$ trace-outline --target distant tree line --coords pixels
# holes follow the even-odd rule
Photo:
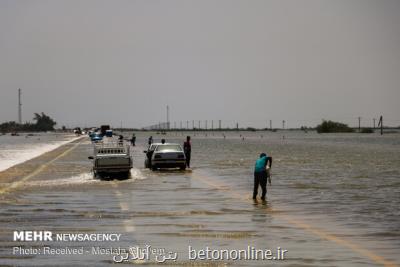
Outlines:
[[[0,132],[4,133],[8,132],[31,131],[53,131],[56,124],[56,122],[50,117],[42,112],[41,114],[37,113],[34,113],[34,118],[32,119],[36,122],[35,123],[25,122],[27,123],[20,124],[14,121],[7,122],[0,124]]]
[[[349,132],[354,132],[354,129],[350,128],[347,124],[339,123],[341,122],[336,122],[329,120],[328,121],[324,120],[323,122],[316,127],[317,132],[320,133],[330,133]]]

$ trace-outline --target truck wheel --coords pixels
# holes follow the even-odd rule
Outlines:
[[[152,166],[151,169],[152,171],[156,171],[158,169],[154,166]]]
[[[183,170],[183,172],[186,168],[185,164],[184,166],[180,166],[180,170]]]

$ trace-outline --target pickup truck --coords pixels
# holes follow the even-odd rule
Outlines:
[[[130,170],[132,167],[132,159],[130,153],[130,146],[119,142],[110,142],[106,143],[95,143],[93,156],[88,157],[93,160],[93,167],[92,169],[95,177],[105,178],[115,174],[122,178],[129,178],[130,174]]]

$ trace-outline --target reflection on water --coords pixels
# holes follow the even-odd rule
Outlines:
[[[315,133],[292,132],[278,133],[246,133],[229,132],[224,140],[222,134],[192,133],[192,161],[193,169],[185,172],[175,171],[152,171],[143,168],[145,144],[148,136],[153,135],[157,139],[165,138],[170,142],[182,142],[188,133],[169,133],[166,137],[152,133],[136,133],[138,146],[133,149],[134,168],[131,172],[132,179],[103,181],[94,179],[90,169],[92,163],[86,159],[91,152],[91,144],[85,141],[75,150],[27,181],[1,202],[0,258],[7,264],[30,265],[28,261],[10,254],[10,248],[14,245],[9,236],[16,227],[23,229],[43,229],[55,231],[122,232],[123,239],[117,246],[127,247],[137,244],[170,248],[181,254],[181,260],[173,265],[194,265],[187,258],[187,246],[239,249],[251,245],[261,248],[274,248],[279,246],[289,250],[289,259],[278,263],[284,266],[369,266],[377,262],[344,245],[329,241],[304,229],[299,229],[299,221],[350,241],[393,262],[398,262],[400,211],[400,134],[380,135],[341,134],[319,135]],[[254,162],[261,152],[266,152],[273,157],[272,186],[268,186],[267,202],[252,203],[251,196],[253,181],[252,173]],[[57,258],[61,263],[80,262],[99,266],[111,263],[110,257],[85,255],[80,257],[62,256]],[[264,266],[265,262],[210,262],[210,266],[221,264],[250,266],[255,265]],[[23,174],[35,169],[41,161],[39,158],[17,168]],[[36,265],[50,264],[53,258],[44,256],[33,256]],[[2,173],[0,177],[6,177],[12,173]],[[10,178],[3,186],[14,182]],[[89,243],[78,245],[93,246]]]

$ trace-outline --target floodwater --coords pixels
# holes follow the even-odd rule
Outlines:
[[[92,162],[86,158],[92,153],[92,146],[87,136],[66,144],[52,151],[0,172],[0,266],[68,266],[72,265],[107,266],[114,263],[113,256],[118,254],[94,253],[93,248],[126,248],[150,246],[168,255],[177,255],[176,259],[169,258],[162,264],[173,266],[400,266],[400,133],[381,135],[375,134],[323,134],[285,131],[287,132],[227,132],[223,138],[222,133],[174,132],[163,135],[147,132],[137,134],[137,146],[133,148],[134,168],[131,172],[131,179],[104,181],[94,179],[90,170]],[[192,169],[185,171],[152,171],[143,168],[147,137],[153,135],[155,141],[165,138],[169,142],[182,142],[188,133],[192,138]],[[120,240],[115,242],[87,241],[83,242],[59,241],[28,242],[12,241],[15,230],[44,230],[59,233],[121,233]],[[262,151],[273,157],[272,186],[268,186],[267,202],[254,202],[251,198],[253,182],[252,174],[254,162]],[[192,259],[195,253],[208,248],[217,252],[221,250],[246,250],[248,246],[261,250],[270,249],[275,257],[278,251],[286,250],[283,260],[225,259]],[[28,248],[43,252],[44,245],[53,248],[83,248],[83,254],[64,254],[26,253],[14,252],[15,247]],[[148,259],[141,260],[131,256],[123,263],[141,265],[157,265],[155,254]],[[130,133],[123,134],[130,138]]]
[[[72,138],[73,139],[74,135],[57,134],[49,133],[44,133],[39,134],[35,133],[22,133],[17,136],[5,135],[0,135],[0,171],[3,171],[8,168],[12,166],[30,159],[40,155],[46,152],[50,151],[67,142]]]

